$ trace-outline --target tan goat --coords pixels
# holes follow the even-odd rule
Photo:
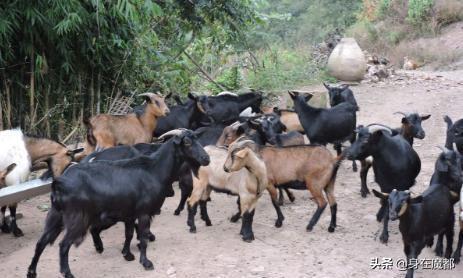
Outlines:
[[[254,153],[244,150],[235,154],[239,159],[239,163],[230,162],[227,158],[229,155],[225,148],[213,146],[207,146],[204,148],[209,155],[211,160],[210,165],[199,168],[197,177],[193,176],[193,190],[188,200],[188,224],[190,227],[190,232],[195,232],[196,228],[194,221],[198,202],[202,206],[201,213],[201,217],[209,227],[211,224],[205,205],[208,199],[212,189],[239,196],[239,206],[242,218],[243,218],[241,231],[242,239],[248,242],[254,240],[254,235],[252,229],[252,224],[256,203],[260,196],[267,186],[267,175],[265,165]]]
[[[85,144],[85,153],[78,158],[81,159],[96,149],[102,149],[112,147],[118,145],[131,145],[139,143],[147,143],[151,142],[153,132],[157,124],[157,118],[166,116],[170,112],[165,102],[163,97],[153,93],[144,93],[137,95],[146,97],[146,105],[142,114],[131,113],[126,115],[117,115],[101,114],[93,117],[88,121],[84,121],[87,127],[87,136]]]
[[[331,211],[331,220],[328,232],[334,232],[336,225],[336,220],[337,206],[334,194],[334,186],[336,175],[343,157],[335,158],[326,147],[317,145],[310,145],[281,147],[259,146],[252,142],[246,141],[240,148],[248,148],[254,151],[258,156],[262,158],[266,166],[268,179],[268,184],[267,188],[271,196],[273,205],[277,211],[278,217],[276,226],[281,225],[284,218],[279,208],[277,200],[277,193],[275,186],[279,184],[286,184],[296,180],[304,182],[307,188],[311,193],[318,207],[308,224],[307,230],[311,231],[326,207],[327,203],[324,194],[326,194]],[[239,149],[239,145],[236,145],[235,149]]]

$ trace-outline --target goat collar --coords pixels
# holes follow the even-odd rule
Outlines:
[[[408,203],[404,203],[401,208],[398,214],[399,217],[403,215],[406,211],[408,207]]]

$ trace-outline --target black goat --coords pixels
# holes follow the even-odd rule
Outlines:
[[[357,130],[358,136],[356,140],[347,151],[347,155],[348,159],[363,160],[369,156],[373,156],[373,168],[376,182],[380,187],[382,193],[390,193],[393,189],[402,190],[407,190],[415,184],[415,180],[421,169],[421,162],[417,153],[402,136],[392,136],[392,130],[382,125],[373,124],[366,127],[360,126]],[[383,201],[377,215],[377,221],[384,220],[384,228],[380,238],[381,242],[387,243],[388,239],[388,205]],[[362,192],[368,191],[367,185],[362,183]]]
[[[355,139],[356,114],[355,116],[356,108],[352,104],[345,102],[331,108],[316,108],[311,106],[306,103],[304,97],[300,96],[297,92],[288,92],[294,102],[294,108],[304,129],[305,133],[309,139],[311,144],[320,144],[325,145],[328,143],[334,143],[338,156],[342,152],[341,147],[341,143],[347,140],[354,141]]]
[[[445,117],[444,115],[444,120],[447,124],[447,128],[446,145],[445,143],[446,148],[451,149],[454,142],[456,145],[456,147],[460,154],[463,154],[463,119],[457,120],[454,124],[450,117],[446,115]]]
[[[458,183],[461,188],[462,179],[460,155],[451,150],[444,150],[437,160],[435,166],[435,171],[431,180],[430,187],[419,197],[411,198],[409,191],[398,191],[394,189],[389,195],[374,190],[374,194],[384,202],[388,201],[389,207],[389,216],[391,220],[400,219],[399,229],[402,235],[404,246],[404,250],[409,264],[411,259],[416,259],[426,245],[432,246],[433,236],[437,234],[441,237],[445,234],[447,241],[447,245],[445,253],[445,258],[450,258],[452,253],[452,249],[454,230],[454,211],[453,206],[456,201],[456,193],[452,188]],[[435,249],[437,256],[442,256],[443,247],[442,242],[438,242]],[[409,266],[405,277],[409,278],[413,277],[414,268]]]
[[[393,136],[401,136],[413,147],[414,138],[421,139],[425,139],[425,132],[422,127],[421,123],[425,120],[429,119],[431,115],[420,115],[416,113],[406,114],[402,112],[397,112],[393,114],[400,114],[404,116],[401,121],[402,127],[391,129]],[[366,186],[368,172],[373,162],[367,159],[362,161],[361,162],[360,178],[361,180],[361,196],[365,198],[369,192]]]
[[[351,89],[350,90],[349,85],[333,86],[328,85],[330,84],[322,83],[328,91],[329,96],[330,106],[333,107],[338,105],[342,103],[348,103],[355,107],[355,111],[359,111],[359,107]],[[352,168],[355,173],[357,170],[357,165],[354,159],[352,162]],[[334,146],[336,150],[341,149],[341,143],[336,143],[338,144]],[[351,145],[355,139],[355,134],[353,133],[350,139]],[[361,165],[367,165],[365,161],[361,160]],[[354,113],[355,120],[356,122],[356,113]]]
[[[353,92],[349,87],[349,85],[333,86],[328,85],[330,84],[323,83],[323,84],[328,91],[329,96],[330,106],[333,107],[341,103],[346,102],[352,104],[355,108],[356,106],[356,111],[359,111],[359,107],[355,98]]]
[[[80,245],[89,227],[94,227],[98,225],[110,226],[119,221],[123,221],[128,225],[138,220],[140,234],[140,263],[147,269],[153,269],[153,264],[146,256],[147,240],[151,219],[160,208],[166,197],[167,188],[171,183],[181,163],[187,162],[193,167],[195,175],[200,166],[209,164],[209,157],[197,140],[196,136],[189,130],[180,131],[176,130],[165,136],[176,135],[162,145],[157,152],[149,156],[141,156],[131,159],[116,161],[99,161],[72,166],[60,177],[53,182],[51,197],[52,207],[47,216],[45,230],[37,244],[34,256],[28,270],[28,277],[36,277],[36,267],[39,259],[46,245],[54,242],[64,228],[66,232],[60,246],[60,272],[66,277],[73,277],[69,267],[68,258],[68,253],[72,244]],[[126,231],[132,231],[132,234],[126,234],[126,242],[122,253],[130,253],[130,242],[133,235],[133,226]]]
[[[260,106],[263,98],[261,92],[252,92],[239,95],[235,95],[228,93],[215,96],[205,96],[205,95],[197,97],[199,108],[209,117],[212,122],[230,124],[238,120],[239,118],[239,114],[248,107],[251,107],[253,112],[260,113]]]

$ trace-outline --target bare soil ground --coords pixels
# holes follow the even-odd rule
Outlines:
[[[328,233],[329,213],[328,208],[312,232],[306,232],[305,227],[316,206],[310,199],[307,191],[297,191],[295,203],[286,203],[282,209],[286,218],[283,227],[278,229],[273,226],[276,216],[267,193],[259,200],[255,215],[254,228],[256,239],[253,243],[244,243],[239,236],[240,224],[229,223],[229,219],[236,209],[235,197],[214,193],[208,209],[214,226],[208,227],[197,217],[197,234],[189,234],[186,224],[186,211],[182,212],[181,216],[174,216],[173,212],[179,200],[178,189],[175,197],[168,199],[162,209],[162,214],[154,219],[152,226],[157,238],[148,248],[148,255],[155,265],[155,271],[145,271],[138,262],[139,253],[134,242],[132,249],[138,260],[126,263],[120,252],[123,240],[123,226],[118,225],[103,233],[104,253],[99,254],[94,250],[91,239],[87,238],[79,248],[71,248],[70,257],[71,269],[76,277],[321,277],[401,277],[405,275],[394,266],[391,270],[371,270],[370,263],[373,258],[392,258],[395,262],[404,257],[402,244],[397,222],[390,222],[390,241],[388,245],[381,244],[377,238],[381,225],[375,221],[375,213],[379,207],[378,199],[370,195],[365,199],[361,199],[358,173],[353,173],[349,162],[345,162],[338,174],[335,191],[338,203],[338,227],[335,233]],[[358,121],[364,124],[378,122],[394,126],[399,126],[400,118],[394,111],[429,113],[433,116],[423,124],[427,138],[414,144],[422,160],[422,170],[412,191],[417,194],[423,191],[428,185],[439,150],[435,146],[444,144],[445,126],[442,118],[446,113],[455,119],[462,118],[463,92],[463,71],[443,73],[404,72],[394,82],[362,85],[353,88],[360,106]],[[18,222],[26,235],[18,240],[7,234],[0,234],[0,277],[24,277],[36,243],[42,231],[46,214],[37,207],[49,203],[48,195],[21,202],[18,210],[25,216]],[[60,277],[58,262],[58,241],[54,245],[46,249],[38,266],[38,277]],[[418,270],[415,277],[462,277],[463,263],[452,270]],[[420,258],[436,258],[431,249],[424,249]],[[369,188],[378,188],[369,174]]]

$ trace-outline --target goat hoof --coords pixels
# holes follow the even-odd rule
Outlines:
[[[17,228],[16,227],[13,231],[13,235],[16,237],[20,237],[24,236],[24,235],[21,229]]]
[[[361,191],[361,196],[362,198],[366,198],[369,193],[370,195],[370,191],[368,190],[366,191]]]
[[[230,222],[235,223],[240,219],[240,215],[238,213],[237,215],[233,215],[230,220]]]
[[[333,226],[329,226],[328,231],[328,232],[333,233],[335,231],[335,227]]]
[[[388,242],[388,234],[382,234],[380,237],[380,242],[384,244],[387,244]]]
[[[313,229],[313,227],[311,226],[307,226],[306,229],[307,232],[311,232]]]
[[[149,232],[148,239],[151,243],[152,242],[155,241],[156,237],[155,236],[152,232]]]
[[[460,260],[461,254],[457,252],[456,251],[453,255],[453,257],[455,264],[459,264],[460,262]]]
[[[126,261],[132,261],[136,258],[135,257],[132,253],[128,252],[129,253],[123,254],[123,256]]]
[[[143,262],[142,263],[142,264],[145,270],[154,270],[154,266],[152,262],[147,259]]]
[[[95,246],[95,248],[96,252],[101,254],[102,252],[103,254],[104,248],[103,246],[102,246]]]
[[[289,199],[292,204],[295,200],[295,197],[293,196],[289,196]]]
[[[436,256],[441,257],[443,256],[443,250],[442,246],[436,246],[435,252]]]
[[[250,243],[255,239],[254,234],[250,233],[252,234],[244,235],[242,237],[243,241]]]
[[[37,276],[37,274],[35,270],[29,269],[27,274],[27,278],[36,278]]]
[[[447,259],[450,259],[451,257],[451,251],[446,251],[445,256],[443,256]]]
[[[177,209],[174,211],[174,215],[178,216],[179,215],[180,215],[181,210]]]
[[[5,223],[1,226],[1,231],[4,233],[10,233],[11,231],[9,226]]]
[[[277,220],[275,223],[275,227],[279,228],[282,227],[282,221],[281,220]]]
[[[74,276],[71,272],[67,271],[69,272],[63,273],[63,276],[66,278],[74,278]]]
[[[196,233],[196,227],[190,227],[190,231],[189,229],[190,233]]]

